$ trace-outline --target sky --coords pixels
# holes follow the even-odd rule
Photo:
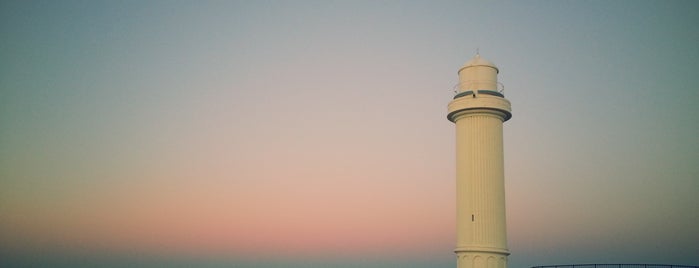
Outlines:
[[[63,1],[0,1],[0,266],[111,267],[455,267],[455,128],[445,117],[460,66],[477,54],[499,66],[505,97],[512,102],[513,118],[504,124],[505,168],[509,267],[580,263],[657,263],[699,265],[699,30],[699,1],[91,1]]]

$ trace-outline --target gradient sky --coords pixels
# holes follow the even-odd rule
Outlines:
[[[117,267],[146,266],[318,267],[455,267],[454,125],[445,118],[458,68],[479,50],[482,56],[498,65],[506,96],[513,104],[513,117],[504,127],[510,268],[565,263],[662,263],[699,265],[699,1],[59,1],[0,1],[0,265],[35,263]]]

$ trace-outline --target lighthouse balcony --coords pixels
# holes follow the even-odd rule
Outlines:
[[[465,96],[470,96],[476,94],[482,94],[496,96],[500,97],[504,97],[505,96],[501,93],[497,91],[489,90],[475,90],[478,92],[475,92],[471,90],[467,91],[459,92],[452,98],[455,99]]]
[[[456,84],[453,88],[453,92],[455,93],[454,99],[467,95],[482,94],[504,97],[504,85],[498,82],[494,83],[490,81],[470,81]]]

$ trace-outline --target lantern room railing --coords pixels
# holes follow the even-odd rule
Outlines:
[[[480,90],[488,90],[495,91],[499,93],[504,95],[504,86],[502,83],[498,82],[496,83],[496,87],[495,89],[491,89],[477,88],[477,84],[478,85],[486,83],[489,83],[489,81],[467,81],[469,82],[457,83],[453,88],[453,92],[456,94],[467,91]]]

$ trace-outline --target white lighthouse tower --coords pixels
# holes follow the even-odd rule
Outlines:
[[[457,93],[448,106],[448,119],[456,124],[456,129],[457,245],[455,250],[458,268],[506,268],[509,252],[507,247],[504,178],[503,139],[503,123],[511,118],[511,104],[503,95],[502,85],[497,82],[498,67],[477,55],[466,63],[458,72],[460,82],[456,88]]]

